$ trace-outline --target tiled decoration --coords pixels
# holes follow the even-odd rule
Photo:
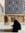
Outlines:
[[[6,0],[6,2],[5,0],[6,4],[5,7],[6,5],[5,12],[6,14],[13,13],[22,12],[20,13],[24,12],[25,8],[24,5],[24,1],[22,0]]]

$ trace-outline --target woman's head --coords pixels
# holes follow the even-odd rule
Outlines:
[[[14,23],[18,23],[18,20],[14,20]]]

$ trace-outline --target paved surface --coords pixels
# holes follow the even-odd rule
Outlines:
[[[10,25],[4,25],[3,23],[1,24],[0,25],[0,29],[4,30],[5,29],[12,29],[13,27],[12,28],[13,23],[8,24]],[[21,33],[19,32],[23,33],[24,32],[25,33],[25,24],[22,24],[21,22],[21,30],[18,31],[18,33]]]

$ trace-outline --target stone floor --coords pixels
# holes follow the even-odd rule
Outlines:
[[[13,31],[10,29],[14,28],[12,27],[13,23],[8,24],[10,25],[4,25],[3,23],[1,24],[0,25],[0,32],[4,31],[9,32]],[[25,33],[25,24],[22,24],[21,22],[21,30],[18,31],[18,33],[21,33],[19,32],[23,33],[24,32]],[[8,30],[5,30],[6,29]]]

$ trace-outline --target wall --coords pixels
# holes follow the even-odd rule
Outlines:
[[[19,21],[20,22],[25,22],[25,16],[17,15],[16,16],[12,15],[13,18]],[[11,16],[8,16],[8,22],[11,22]],[[13,17],[13,16],[14,16],[15,17]]]
[[[0,15],[0,24],[4,24],[4,15]]]
[[[0,0],[0,3],[3,8],[3,11],[2,15],[5,14],[5,0]]]

